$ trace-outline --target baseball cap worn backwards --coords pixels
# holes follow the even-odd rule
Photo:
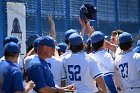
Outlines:
[[[39,41],[38,45],[41,46],[39,45],[48,46],[54,48],[55,48],[55,43],[53,38],[49,36],[45,36],[47,37],[42,37]]]
[[[119,45],[121,43],[125,43],[133,40],[133,38],[131,34],[127,32],[123,32],[123,33],[119,35]]]
[[[99,31],[97,31],[93,32],[93,34],[91,36],[91,40],[92,44],[96,43],[105,39],[105,38],[103,33]]]
[[[6,52],[15,53],[20,53],[20,49],[18,45],[19,44],[17,44],[13,42],[9,42],[11,43],[7,43],[4,48],[5,53]]]
[[[77,46],[83,43],[82,37],[76,33],[72,33],[74,34],[71,34],[68,40],[69,40],[70,44],[70,45],[75,46]]]
[[[5,39],[3,44],[6,45],[8,43],[13,42],[17,44],[19,44],[20,43],[17,37],[13,36],[7,36]]]
[[[77,33],[77,31],[73,29],[71,29],[65,32],[65,40],[68,40],[70,35],[74,33]]]

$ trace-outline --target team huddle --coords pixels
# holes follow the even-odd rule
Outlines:
[[[106,38],[103,32],[99,31],[95,31],[93,27],[90,26],[88,19],[94,17],[87,14],[87,16],[83,15],[83,13],[87,13],[86,6],[89,12],[93,10],[96,11],[95,7],[90,5],[86,4],[81,7],[80,15],[81,19],[80,18],[80,23],[82,27],[80,34],[75,30],[71,29],[65,32],[65,42],[57,44],[55,35],[45,36],[36,36],[33,41],[32,48],[28,49],[27,54],[23,60],[19,57],[20,49],[20,43],[18,39],[13,36],[9,36],[5,38],[4,43],[3,56],[0,60],[0,93],[140,93],[140,41],[137,42],[137,46],[133,49],[133,45],[134,39],[130,33],[119,30],[113,31],[111,34],[111,39],[109,43]],[[83,34],[85,30],[89,37],[85,43],[83,39]]]

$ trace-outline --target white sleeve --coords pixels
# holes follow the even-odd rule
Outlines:
[[[27,56],[24,60],[24,66],[27,71],[29,63],[32,59],[30,56]]]
[[[100,69],[96,62],[93,60],[90,62],[89,61],[90,72],[93,78],[94,79],[95,79],[103,75],[103,74]]]
[[[140,55],[138,54],[136,58],[136,67],[138,72],[140,72]]]

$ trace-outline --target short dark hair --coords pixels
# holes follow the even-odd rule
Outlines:
[[[114,36],[118,35],[118,32],[116,31],[112,31],[111,35]]]
[[[126,51],[131,47],[133,46],[133,40],[128,42],[122,43],[119,44],[120,49]]]
[[[104,42],[104,40],[102,40],[96,43],[92,43],[92,50],[97,51],[103,46]]]
[[[81,45],[75,46],[70,45],[70,50],[74,53],[80,52],[80,51],[84,49],[84,44],[83,43],[79,44]]]
[[[87,44],[86,46],[86,50],[85,48],[87,54],[91,52],[92,52],[92,48],[91,44]]]
[[[20,54],[13,52],[11,52],[13,53],[4,51],[4,56],[7,57],[15,57],[15,56]]]
[[[69,41],[67,40],[65,40],[65,42],[68,46],[69,45]]]

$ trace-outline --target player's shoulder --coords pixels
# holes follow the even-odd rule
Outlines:
[[[138,53],[134,51],[133,52],[133,58],[135,59],[139,59],[140,61],[140,53]]]
[[[52,58],[48,58],[46,59],[47,63],[49,63],[54,64],[52,63],[57,64],[61,64],[62,62],[62,58],[60,58],[52,56]]]
[[[34,57],[29,63],[29,68],[34,65],[41,65],[41,63],[38,57]]]
[[[33,55],[32,55],[25,57],[24,61],[27,61],[33,59]]]
[[[96,60],[93,55],[94,54],[90,53],[85,56],[87,62],[96,62]]]

